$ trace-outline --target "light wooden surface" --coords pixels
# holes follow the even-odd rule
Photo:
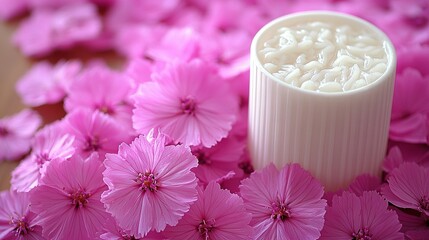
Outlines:
[[[19,112],[25,106],[21,103],[20,99],[15,90],[15,83],[18,78],[22,76],[31,65],[30,60],[25,57],[9,42],[13,31],[15,28],[16,23],[7,23],[0,22],[0,118]],[[19,161],[9,162],[3,162],[0,163],[0,190],[4,190],[9,188],[10,172],[18,165]]]

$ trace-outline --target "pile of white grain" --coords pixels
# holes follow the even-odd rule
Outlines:
[[[275,36],[264,43],[264,48],[259,51],[259,58],[265,69],[281,80],[296,87],[313,91],[328,92],[338,92],[347,91],[363,87],[377,80],[385,72],[387,64],[387,54],[384,42],[370,33],[360,29],[354,29],[349,26],[341,25],[336,26],[323,22],[311,22],[293,27],[280,28]]]

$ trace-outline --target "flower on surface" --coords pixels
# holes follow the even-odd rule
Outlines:
[[[45,173],[47,165],[54,159],[58,159],[61,161],[69,159],[75,153],[75,148],[73,147],[74,137],[68,134],[64,134],[62,122],[56,122],[46,126],[42,129],[38,131],[34,137],[32,147],[32,151],[29,157],[22,161],[18,167],[12,172],[11,187],[12,189],[20,192],[23,191],[28,191],[37,186],[40,178]]]
[[[245,145],[232,137],[223,139],[213,147],[209,148],[198,146],[191,148],[193,154],[198,160],[198,167],[192,170],[196,175],[202,183],[207,184],[211,181],[215,181],[220,179],[226,176],[230,172],[239,172],[239,162],[244,150]]]
[[[86,239],[95,237],[97,232],[101,231],[104,222],[109,216],[100,200],[102,192],[107,188],[103,182],[102,175],[104,168],[95,152],[86,159],[77,156],[65,161],[52,160],[46,170],[46,174],[40,179],[39,185],[30,191],[30,210],[38,215],[38,220],[43,229],[43,236],[49,239]]]
[[[53,66],[49,63],[44,61],[36,64],[17,82],[16,89],[25,104],[33,107],[60,102],[65,97],[66,93],[65,87],[70,84],[80,71],[81,67],[81,63],[77,61],[60,62]]]
[[[251,218],[251,214],[247,212],[244,206],[243,201],[238,195],[230,193],[228,190],[222,190],[218,184],[214,182],[210,182],[205,190],[198,188],[198,200],[193,204],[189,210],[176,226],[172,227],[168,227],[165,231],[165,236],[171,239],[184,239],[188,240],[199,239],[205,240],[212,239],[251,239],[252,235],[252,229],[249,224]]]
[[[26,239],[39,240],[45,239],[42,235],[42,228],[38,224],[36,218],[37,215],[29,211],[29,194],[25,192],[26,193],[19,193],[12,191],[4,191],[0,193],[0,239],[4,239],[13,240],[13,239],[22,240]]]
[[[128,234],[137,237],[144,237],[150,230],[163,231],[167,225],[176,225],[179,219],[188,211],[190,206],[197,198],[197,192],[196,188],[197,182],[195,175],[190,170],[197,166],[197,160],[192,154],[189,148],[182,145],[165,145],[165,136],[159,134],[150,141],[144,136],[137,137],[130,145],[122,143],[119,148],[118,154],[106,154],[104,180],[109,189],[103,193],[102,200],[107,210],[115,219],[120,227]]]
[[[114,71],[103,65],[96,65],[88,68],[70,85],[68,96],[65,101],[65,109],[69,112],[79,109],[84,109],[101,112],[111,117],[127,130],[131,131],[132,127],[131,119],[132,109],[132,104],[130,102],[129,97],[131,89],[130,81],[125,76]]]
[[[418,165],[417,163],[411,162],[405,162],[392,171],[388,179],[387,178],[388,184],[382,188],[382,193],[390,203],[400,208],[407,208],[416,210],[424,214],[429,217],[429,169]]]
[[[86,157],[96,151],[103,160],[105,153],[111,153],[116,152],[120,143],[129,141],[131,137],[129,133],[125,131],[113,120],[104,114],[98,111],[92,112],[93,111],[79,109],[68,114],[64,120],[65,132],[75,137],[74,146],[76,150],[76,153],[82,155],[82,157]]]
[[[210,67],[200,60],[195,59],[188,63],[182,62],[174,62],[170,64],[162,71],[152,75],[154,81],[145,83],[141,85],[138,92],[134,95],[135,105],[133,120],[133,126],[140,133],[146,134],[151,128],[158,128],[178,142],[188,145],[201,145],[208,147],[215,145],[215,143],[227,135],[237,117],[238,109],[238,100],[234,94],[232,94],[226,81],[222,80]]]
[[[388,203],[376,191],[366,191],[359,197],[350,192],[343,192],[341,196],[334,196],[332,202],[332,206],[327,207],[325,219],[325,225],[322,231],[321,240],[334,239],[357,239],[361,240],[368,239],[395,239],[399,240],[404,239],[403,233],[399,232],[401,228],[397,214],[392,210],[388,210]]]
[[[35,111],[29,110],[22,110],[22,111],[14,115],[6,117],[0,119],[0,162],[4,160],[14,160],[20,157],[29,151],[31,146],[31,139],[33,135],[42,122],[41,118]]]
[[[260,171],[253,172],[248,179],[243,180],[240,189],[247,211],[252,214],[251,226],[255,229],[255,239],[317,239],[324,224],[324,217],[326,204],[326,200],[322,199],[323,193],[323,188],[319,181],[312,177],[311,174],[302,168],[297,164],[288,164],[279,171],[272,163]]]

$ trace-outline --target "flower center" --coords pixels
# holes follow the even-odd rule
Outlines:
[[[204,240],[208,240],[210,232],[214,229],[214,220],[208,221],[204,219],[199,223],[199,225],[197,227],[197,231],[198,231],[200,235]]]
[[[44,164],[46,161],[50,161],[48,154],[44,153],[42,153],[37,155],[36,156],[36,160],[35,158],[36,163],[40,166]]]
[[[83,151],[98,151],[101,147],[100,141],[98,137],[96,136],[92,137],[87,137],[85,145],[83,149],[85,150]]]
[[[253,167],[249,161],[244,161],[246,162],[240,162],[238,166],[240,166],[238,167],[244,171],[244,173],[245,173],[249,175],[253,172],[254,172],[254,168]]]
[[[284,221],[289,218],[290,218],[291,214],[290,210],[287,205],[286,205],[282,203],[278,202],[276,203],[272,203],[271,206],[272,207],[271,218],[275,220],[279,220]]]
[[[362,228],[364,229],[359,229],[358,232],[352,234],[352,240],[371,240],[372,234],[369,233],[369,229],[367,228]]]
[[[429,209],[429,200],[428,195],[427,197],[426,195],[422,197],[419,201],[419,208],[425,211],[428,211]]]
[[[9,130],[5,127],[0,126],[0,137],[5,136],[7,136],[9,134]]]
[[[149,171],[144,172],[146,173],[139,173],[136,182],[139,184],[142,191],[145,192],[148,190],[152,192],[153,192],[157,191],[159,186],[158,185],[157,178],[156,180],[155,174]]]
[[[195,113],[196,108],[196,104],[193,98],[191,97],[185,97],[187,98],[182,98],[180,101],[180,106],[182,113],[190,115],[194,115]]]
[[[15,236],[20,236],[25,235],[32,230],[28,225],[26,217],[21,217],[23,218],[17,219],[12,218],[9,223],[10,225],[14,225],[16,227],[12,230],[15,232]]]
[[[213,162],[210,159],[202,150],[198,149],[197,150],[193,150],[192,152],[194,156],[198,159],[198,164],[203,165],[209,165]]]
[[[104,105],[101,105],[96,108],[99,110],[99,111],[108,115],[112,115],[114,112],[112,108],[108,106]]]
[[[76,209],[83,207],[88,203],[88,199],[91,195],[92,194],[88,193],[81,189],[79,189],[73,193],[70,193],[69,196],[71,198],[72,202],[72,204],[75,208]]]

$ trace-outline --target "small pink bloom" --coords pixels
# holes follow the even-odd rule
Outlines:
[[[224,177],[230,172],[240,172],[239,165],[240,158],[243,153],[244,148],[244,144],[232,138],[225,138],[219,142],[214,146],[210,148],[200,147],[202,146],[191,147],[193,155],[197,158],[199,163],[198,167],[192,170],[198,178],[202,183],[207,184],[212,181],[215,181]]]
[[[34,65],[31,70],[17,82],[16,88],[21,97],[21,98],[26,105],[34,107],[40,106],[46,104],[56,103],[62,101],[66,94],[66,88],[73,80],[77,75],[81,67],[81,63],[78,61],[71,61],[67,62],[60,62],[53,66],[47,62],[41,62]]]
[[[8,20],[21,14],[24,13],[27,7],[27,0],[0,0],[0,7],[1,5],[0,12],[0,19],[3,20]]]
[[[23,240],[28,239],[37,240],[41,240],[45,239],[42,235],[42,228],[38,224],[36,217],[37,215],[29,211],[29,193],[19,193],[12,191],[4,191],[0,193],[0,239],[9,240]]]
[[[103,65],[96,65],[87,68],[70,86],[68,96],[65,101],[65,109],[69,112],[80,109],[84,109],[92,111],[99,111],[111,117],[121,126],[126,130],[130,132],[132,131],[132,123],[131,119],[132,111],[132,104],[130,104],[129,96],[131,89],[130,81],[124,75],[114,71]]]
[[[98,152],[101,159],[104,159],[105,153],[111,153],[116,152],[120,143],[130,141],[131,136],[125,131],[115,122],[108,116],[98,111],[92,112],[88,110],[76,110],[66,116],[64,123],[65,132],[75,137],[74,146],[76,150],[76,153],[86,157],[94,152]]]
[[[387,210],[388,204],[376,191],[363,192],[362,196],[358,197],[353,193],[345,192],[340,196],[334,196],[332,206],[328,207],[326,212],[325,223],[320,240],[333,239],[395,239],[400,240],[404,239],[403,233],[399,232],[401,225],[398,220],[398,217],[394,210]]]
[[[323,193],[323,187],[312,175],[297,164],[288,164],[279,171],[273,164],[271,164],[264,169],[255,172],[247,179],[243,180],[240,189],[247,211],[252,214],[252,219],[251,224],[255,231],[255,239],[317,239],[323,226],[326,203],[326,200],[322,199]]]
[[[370,191],[375,191],[380,192],[381,184],[382,184],[381,179],[382,181],[381,177],[378,177],[367,174],[362,174],[355,178],[353,182],[349,185],[348,191],[353,193],[357,195],[358,196],[362,196],[363,192]]]
[[[162,72],[151,75],[155,81],[142,84],[138,92],[134,95],[135,105],[133,120],[133,126],[140,133],[146,134],[151,128],[158,128],[176,141],[188,145],[201,145],[208,147],[215,145],[215,143],[227,135],[237,117],[238,103],[236,96],[232,94],[226,81],[222,80],[213,70],[203,62],[199,60],[194,60],[188,63],[176,62],[169,64]]]
[[[62,161],[69,159],[74,154],[75,150],[73,146],[74,137],[68,134],[64,133],[62,123],[58,122],[46,126],[37,133],[36,134],[33,140],[31,155],[23,161],[18,166],[12,173],[11,188],[19,192],[24,191],[26,192],[37,186],[39,180],[44,174],[49,163],[55,159]]]
[[[30,191],[30,208],[34,213],[38,214],[38,219],[43,229],[43,236],[50,239],[85,239],[94,238],[97,232],[101,231],[104,222],[109,216],[100,201],[101,193],[107,188],[102,180],[102,171],[105,169],[95,153],[85,159],[78,156],[66,161],[53,160],[47,168],[46,173],[40,181],[40,185]]]
[[[401,208],[408,208],[413,209],[425,214],[429,217],[429,169],[420,166],[413,162],[406,162],[401,165],[392,171],[388,179],[388,185],[383,187],[382,192],[386,199],[394,205]]]
[[[242,199],[237,194],[232,194],[227,190],[222,190],[218,183],[210,182],[205,190],[198,188],[198,200],[193,204],[189,210],[176,226],[166,228],[165,235],[170,239],[184,239],[188,240],[195,239],[251,239],[252,233],[252,229],[249,225],[251,218],[251,214],[246,212]]]
[[[197,166],[197,161],[188,148],[182,145],[175,146],[173,145],[165,146],[165,138],[162,134],[149,141],[143,136],[138,137],[129,145],[124,143],[120,145],[118,154],[107,154],[104,163],[106,167],[104,173],[104,180],[108,186],[109,190],[104,192],[102,198],[107,210],[114,217],[121,228],[128,234],[137,237],[144,237],[150,230],[163,231],[167,225],[176,225],[179,219],[188,211],[190,206],[197,199],[196,182],[195,175],[189,170]]]
[[[29,151],[31,146],[31,139],[34,133],[41,124],[42,122],[41,117],[35,112],[31,110],[22,110],[22,111],[14,115],[6,117],[0,119],[0,161],[5,160],[14,160],[20,157]]]

